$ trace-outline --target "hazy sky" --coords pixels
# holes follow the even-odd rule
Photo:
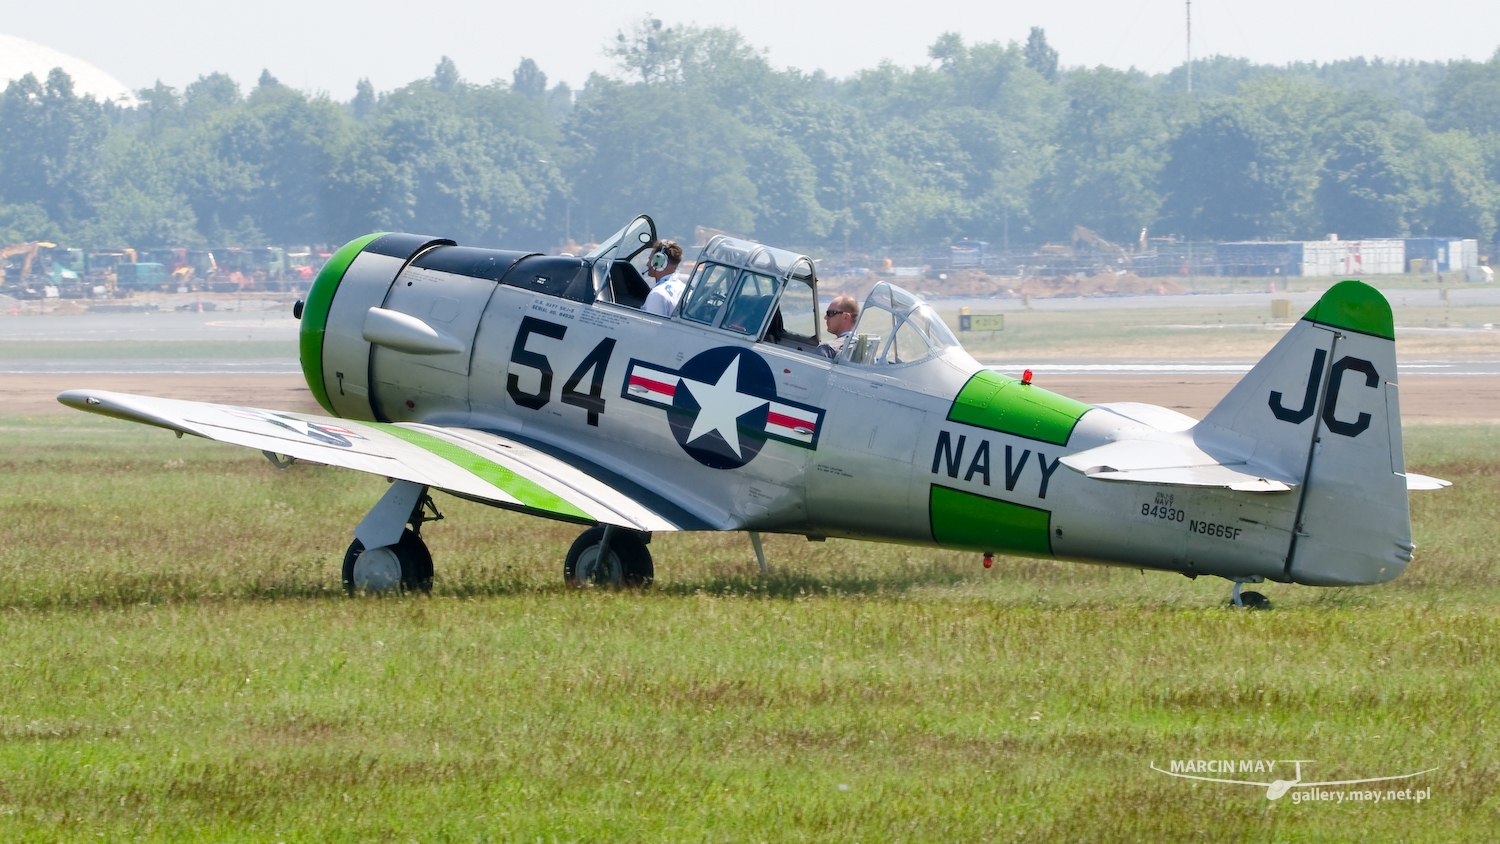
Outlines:
[[[284,83],[349,99],[357,79],[367,75],[382,91],[428,75],[446,53],[470,82],[506,78],[524,55],[535,59],[551,80],[580,86],[591,72],[612,69],[603,47],[617,32],[650,13],[668,23],[735,26],[775,64],[843,76],[886,59],[905,65],[927,62],[925,49],[943,31],[957,30],[967,42],[1024,40],[1031,26],[1044,27],[1063,64],[1166,70],[1184,60],[1184,3],[1179,0],[941,0],[822,3],[805,0],[654,0],[577,0],[573,2],[334,0],[260,0],[250,3],[218,3],[199,0],[53,0],[8,5],[0,30],[78,56],[137,89],[161,80],[179,89],[202,73],[226,71],[248,88],[265,66]],[[1229,54],[1272,63],[1365,56],[1425,59],[1488,58],[1500,43],[1500,3],[1495,0],[1352,1],[1348,0],[1198,0],[1192,6],[1194,55]]]

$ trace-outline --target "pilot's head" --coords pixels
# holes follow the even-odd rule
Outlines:
[[[833,300],[825,314],[825,325],[830,333],[835,337],[840,336],[853,329],[856,323],[859,309],[858,305],[852,296],[846,295],[840,295]]]
[[[651,279],[653,284],[661,279],[674,273],[680,264],[683,254],[683,250],[674,240],[659,240],[649,257],[646,275]]]

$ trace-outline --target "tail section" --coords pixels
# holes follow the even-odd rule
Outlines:
[[[1343,281],[1333,287],[1194,430],[1194,441],[1207,452],[1236,457],[1279,477],[1300,480],[1284,505],[1294,518],[1284,572],[1291,581],[1315,585],[1348,585],[1384,582],[1397,576],[1411,559],[1412,548],[1400,422],[1393,320],[1390,307],[1380,292],[1358,281]]]

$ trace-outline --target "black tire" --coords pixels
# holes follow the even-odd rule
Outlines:
[[[392,548],[400,568],[399,591],[430,593],[434,570],[431,554],[422,539],[409,528],[404,530],[400,539]],[[364,591],[374,592],[395,591],[395,585],[389,588],[368,588],[368,584],[359,583],[358,563],[365,550],[363,543],[356,537],[347,549],[342,568],[342,579],[346,593],[352,596]]]
[[[577,588],[595,587],[610,588],[645,588],[650,586],[654,578],[654,568],[651,555],[640,533],[619,528],[613,533],[610,543],[610,564],[600,567],[597,562],[597,549],[602,541],[605,530],[604,526],[596,526],[586,531],[572,544],[565,561],[564,576],[566,585]]]
[[[1269,599],[1261,593],[1254,591],[1241,592],[1240,598],[1243,608],[1254,610],[1267,610],[1271,609],[1271,603]]]

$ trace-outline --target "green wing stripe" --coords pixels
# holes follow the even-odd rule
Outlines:
[[[1303,318],[1312,322],[1387,339],[1394,340],[1393,313],[1386,299],[1378,290],[1357,280],[1345,280],[1336,284],[1325,293],[1314,307],[1305,314]]]
[[[934,485],[930,488],[930,516],[934,540],[944,547],[969,549],[985,552],[1010,552],[1033,556],[1051,556],[1050,511],[1043,510]]]
[[[418,446],[454,464],[513,496],[524,506],[556,514],[592,521],[594,517],[532,481],[486,458],[432,435],[392,424],[359,422],[359,424],[374,428]]]
[[[348,267],[364,248],[385,233],[373,233],[350,242],[337,250],[321,270],[308,293],[305,303],[299,331],[299,357],[306,381],[314,397],[327,412],[337,416],[327,393],[323,372],[323,342],[329,310],[335,293]]]
[[[1066,445],[1073,429],[1082,415],[1091,409],[1090,405],[1029,385],[1023,385],[1019,380],[988,370],[981,370],[971,377],[959,393],[948,414],[948,420],[1059,445]]]

